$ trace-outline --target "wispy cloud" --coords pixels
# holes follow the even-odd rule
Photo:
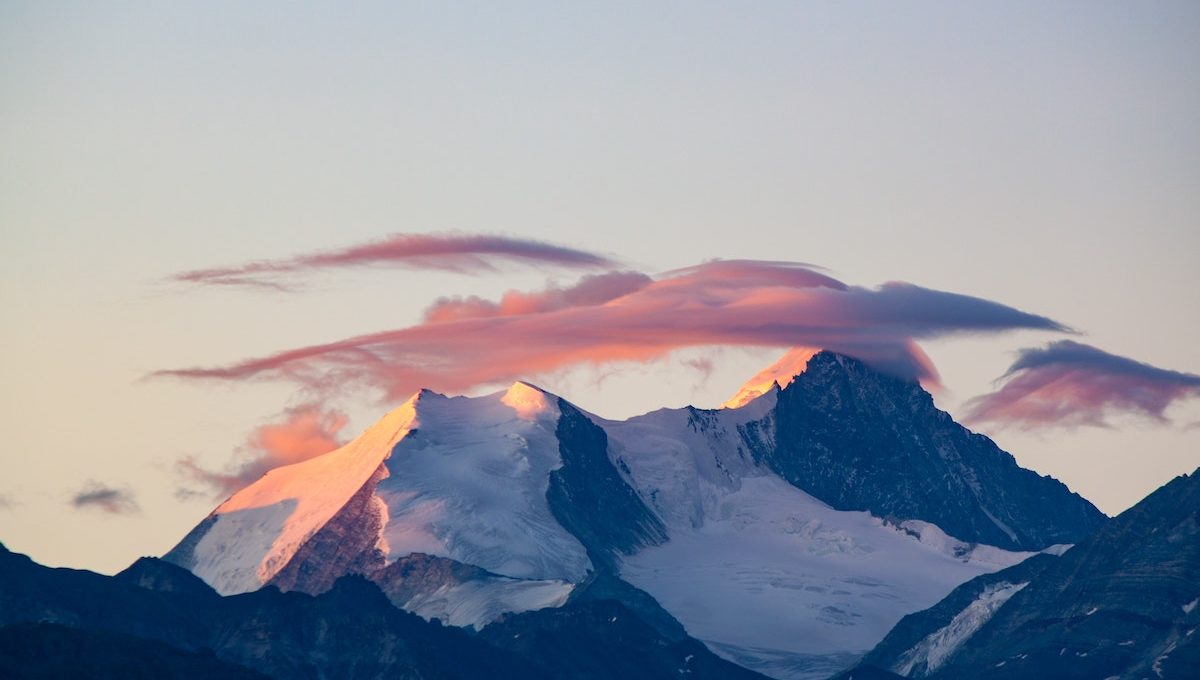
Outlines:
[[[95,509],[111,514],[134,514],[140,510],[132,491],[126,488],[118,488],[93,481],[87,484],[83,489],[73,495],[69,502],[75,509]]]
[[[476,296],[462,297],[445,297],[438,300],[426,310],[425,320],[429,322],[457,321],[466,319],[505,316],[516,316],[554,311],[570,307],[599,305],[640,290],[651,284],[653,280],[650,276],[637,272],[609,272],[584,277],[574,285],[564,288],[552,284],[543,290],[529,292],[507,291],[497,303]]]
[[[210,470],[197,463],[194,457],[185,457],[176,462],[178,469],[188,482],[198,484],[218,495],[228,495],[251,483],[273,468],[303,461],[336,449],[341,445],[338,435],[348,420],[342,412],[323,408],[320,404],[309,403],[288,409],[277,422],[267,423],[257,428],[237,452],[233,463],[224,471]],[[198,497],[198,492],[189,487],[176,490],[176,497],[183,501]]]
[[[598,365],[658,359],[678,348],[714,346],[757,347],[819,347],[856,356],[894,374],[936,381],[936,371],[911,341],[962,333],[989,333],[1017,329],[1070,330],[1056,321],[984,299],[894,282],[871,288],[847,285],[809,265],[782,262],[716,261],[664,274],[652,280],[637,274],[612,274],[586,279],[573,288],[504,294],[498,303],[475,299],[438,301],[420,324],[281,352],[224,366],[163,371],[155,375],[216,380],[289,379],[317,390],[364,385],[379,388],[388,400],[402,398],[421,387],[450,391],[532,377],[580,364]],[[571,296],[594,288],[595,295]]]
[[[171,280],[202,285],[239,287],[281,291],[294,289],[295,276],[312,270],[374,266],[393,266],[416,269],[431,269],[461,272],[491,272],[506,264],[536,265],[575,269],[611,269],[619,264],[609,257],[585,251],[535,240],[489,235],[455,234],[395,234],[382,239],[338,249],[303,254],[284,259],[257,261],[231,266],[187,271],[170,276]]]
[[[988,422],[1025,428],[1095,426],[1108,427],[1110,417],[1119,414],[1133,414],[1164,423],[1168,422],[1165,412],[1170,405],[1181,400],[1200,396],[1200,375],[1159,368],[1129,358],[1111,354],[1092,346],[1064,339],[1040,348],[1021,349],[1017,359],[1001,378],[1002,386],[994,392],[976,397],[968,402],[966,420],[973,423]]]

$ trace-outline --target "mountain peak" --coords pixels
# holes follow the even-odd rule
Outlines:
[[[541,414],[555,411],[556,398],[544,390],[530,383],[522,381],[515,381],[501,398],[501,402],[514,410],[522,420],[534,420]]]
[[[739,408],[759,397],[775,390],[785,387],[791,383],[795,376],[805,371],[810,360],[816,355],[826,353],[816,348],[797,347],[791,349],[775,362],[752,377],[729,399],[722,404],[719,408]]]
[[[801,375],[779,393],[774,411],[775,447],[765,452],[764,459],[780,476],[839,510],[866,510],[878,515],[927,520],[960,540],[984,543],[1012,550],[1039,550],[1055,543],[1073,543],[1106,521],[1102,513],[1058,481],[1019,467],[1014,458],[985,436],[972,433],[936,407],[932,396],[915,379],[899,377],[849,356],[823,351],[814,355]]]

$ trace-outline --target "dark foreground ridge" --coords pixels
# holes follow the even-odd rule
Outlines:
[[[139,677],[120,671],[141,662],[162,672],[153,677],[224,678],[577,678],[581,680],[679,678],[682,669],[688,678],[762,679],[759,675],[726,662],[689,637],[668,639],[622,604],[612,600],[583,600],[555,609],[511,615],[476,634],[424,620],[393,606],[379,587],[359,575],[342,577],[328,592],[315,596],[268,587],[250,593],[223,598],[190,572],[159,559],[144,558],[113,578],[81,570],[47,568],[0,546],[0,673],[5,677]],[[57,666],[32,656],[38,650],[54,653],[76,650]]]

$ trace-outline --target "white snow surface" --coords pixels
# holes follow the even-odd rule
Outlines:
[[[610,438],[610,456],[628,467],[634,487],[667,524],[670,541],[623,559],[621,576],[651,594],[695,636],[728,659],[777,678],[821,678],[841,669],[875,645],[903,615],[931,606],[966,580],[1016,563],[1031,555],[957,541],[930,523],[914,522],[895,528],[865,512],[836,511],[755,463],[737,433],[738,426],[759,416],[755,401],[742,408],[712,412],[663,409],[622,423],[602,422]]]
[[[908,675],[916,669],[926,674],[935,671],[1001,607],[1009,599],[1026,586],[1028,582],[1014,584],[1003,582],[988,586],[979,596],[960,612],[944,627],[932,633],[902,655],[897,665],[892,670],[901,675]]]
[[[376,494],[386,503],[388,518],[383,530],[383,545],[389,561],[417,551],[478,566],[500,575],[523,579],[581,581],[592,566],[581,543],[554,520],[546,498],[550,472],[562,465],[555,432],[559,415],[556,398],[520,381],[505,392],[475,398],[446,396],[424,391],[417,405],[418,431],[398,443],[385,463],[390,475],[378,484]]]
[[[370,478],[395,444],[406,436],[415,419],[415,397],[389,413],[353,441],[334,451],[302,462],[273,469],[217,507],[212,514],[213,524],[196,545],[192,571],[223,595],[245,592],[259,588],[283,568],[300,547],[327,523]]]
[[[910,534],[916,534],[920,543],[951,557],[983,566],[990,566],[989,572],[1012,566],[1037,553],[1033,552],[1011,551],[988,545],[964,542],[947,534],[934,524],[918,520],[907,520],[900,523],[900,528]]]
[[[542,581],[500,578],[489,578],[469,581],[451,586],[445,586],[431,593],[418,595],[404,604],[403,608],[428,620],[436,618],[449,625],[480,629],[508,612],[522,612],[560,606],[565,603],[575,585],[562,581]]]

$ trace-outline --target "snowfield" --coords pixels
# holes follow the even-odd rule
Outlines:
[[[664,545],[647,549],[623,561],[622,577],[651,594],[694,635],[724,657],[777,678],[825,678],[876,645],[903,615],[932,606],[962,581],[999,569],[1001,564],[958,556],[937,544],[924,543],[864,512],[837,512],[773,475],[743,478],[739,489],[721,496],[701,528],[671,527],[672,539]],[[1010,554],[1013,564],[1028,554]]]

